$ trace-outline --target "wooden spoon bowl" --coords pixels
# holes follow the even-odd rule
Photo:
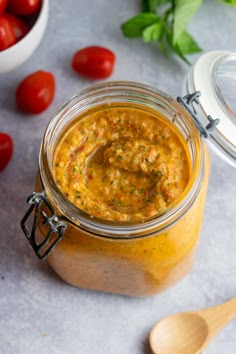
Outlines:
[[[221,305],[211,308],[194,312],[180,313],[166,318],[156,324],[151,331],[150,336],[150,344],[153,354],[197,354],[207,347],[209,343],[219,330],[223,327],[236,316],[236,298]]]

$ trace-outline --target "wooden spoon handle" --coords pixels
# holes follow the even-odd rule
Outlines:
[[[236,298],[234,298],[223,304],[204,310],[200,311],[201,315],[206,319],[209,325],[209,336],[214,335],[224,326],[235,318],[236,318]]]

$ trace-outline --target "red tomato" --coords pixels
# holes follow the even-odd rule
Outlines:
[[[3,14],[6,8],[7,4],[7,0],[0,0],[0,14]]]
[[[24,16],[30,15],[34,13],[39,9],[40,5],[40,0],[8,0],[8,10],[15,15]]]
[[[2,16],[0,16],[0,51],[6,49],[12,45],[16,42],[16,38],[12,27],[8,20],[6,19]]]
[[[9,13],[5,13],[4,16],[5,20],[6,18],[13,28],[16,39],[18,41],[24,37],[28,32],[29,31],[28,27],[25,22],[21,19]]]
[[[94,79],[101,79],[109,77],[112,74],[116,58],[114,53],[108,49],[102,47],[96,46],[91,46],[79,50],[75,54],[72,61],[72,68],[78,73],[84,76]]]
[[[13,152],[13,143],[12,139],[8,134],[2,133],[0,131],[0,172],[5,168],[11,159]]]
[[[24,79],[19,85],[16,92],[16,101],[19,108],[24,112],[35,114],[40,113],[47,109],[49,105],[50,105],[54,98],[55,92],[55,80],[53,74],[46,72],[42,71],[38,71],[31,74]]]

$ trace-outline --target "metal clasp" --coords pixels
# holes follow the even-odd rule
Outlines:
[[[197,106],[199,103],[199,97],[201,96],[201,92],[200,91],[196,91],[196,92],[187,95],[182,98],[183,97],[177,97],[176,101],[183,105],[188,112],[194,120],[195,123],[199,131],[201,136],[203,136],[207,139],[209,137],[209,133],[213,131],[218,124],[219,124],[220,120],[219,118],[213,119],[209,114],[207,117],[209,121],[209,123],[205,128],[202,124],[199,119],[197,115],[197,112],[194,106],[194,102]]]
[[[47,198],[44,190],[38,193],[35,192],[31,194],[27,200],[27,202],[30,206],[28,210],[23,218],[21,222],[21,227],[25,235],[39,259],[43,260],[49,255],[61,240],[67,227],[67,223],[64,221],[62,221],[60,217],[56,215],[54,210]],[[37,243],[36,238],[36,232],[38,225],[39,217],[41,216],[43,220],[42,224],[49,227],[47,234],[41,243]],[[26,224],[27,221],[30,217],[33,212],[34,212],[33,224],[30,232]],[[49,216],[42,208],[44,205],[50,213]]]

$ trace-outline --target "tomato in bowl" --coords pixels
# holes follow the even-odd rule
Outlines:
[[[48,4],[49,0],[34,0],[30,1],[22,0],[8,0],[5,6],[4,0],[0,0],[0,9],[2,13],[0,11],[0,74],[10,71],[24,63],[31,55],[34,52],[41,40],[45,31],[48,17]],[[37,3],[38,5],[34,8],[34,12],[30,13],[33,10],[27,7],[27,2],[32,5]],[[1,20],[6,29],[1,30]],[[26,5],[22,6],[23,2]],[[20,10],[20,14],[18,14]]]

